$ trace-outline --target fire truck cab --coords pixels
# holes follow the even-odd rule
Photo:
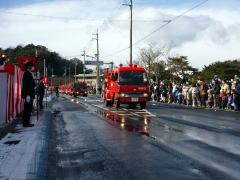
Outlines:
[[[105,77],[105,83],[103,88],[104,102],[106,106],[111,106],[115,105],[117,109],[118,108],[120,107],[120,104],[129,104],[131,108],[132,107],[136,107],[137,104],[140,104],[140,106],[143,110],[146,106],[146,103],[149,99],[149,94],[150,92],[148,79],[147,74],[145,69],[141,67],[137,67],[137,65],[129,65],[129,67],[122,67],[114,68],[111,72],[109,69],[105,69],[104,73]]]
[[[77,82],[79,83],[74,83],[72,89],[73,93],[71,94],[75,97],[82,95],[82,96],[87,97],[88,92],[86,91],[88,91],[87,88],[87,84],[84,82]]]

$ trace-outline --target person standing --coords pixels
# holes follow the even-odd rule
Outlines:
[[[221,101],[220,98],[220,88],[221,90],[220,83],[220,78],[216,75],[215,75],[213,80],[212,81],[213,97],[214,97],[213,101],[214,99],[214,106],[215,108],[217,107],[221,107],[219,106]]]
[[[39,84],[37,91],[39,100],[39,106],[42,111],[43,108],[43,100],[45,92],[45,87],[43,83],[43,78],[41,78]]]
[[[185,82],[187,83],[183,84],[182,92],[183,98],[183,103],[188,106],[191,104],[190,101],[191,100],[189,90],[191,87],[189,83],[190,82]]]
[[[200,79],[198,82],[199,86],[200,96],[201,107],[205,107],[204,108],[206,107],[207,95],[207,89],[208,89],[207,85],[203,79]]]
[[[55,88],[56,97],[59,97],[59,89],[57,85]]]
[[[199,90],[198,86],[194,83],[193,82],[191,89],[190,87],[189,92],[191,92],[192,96],[192,107],[195,107],[200,106]]]
[[[236,104],[235,110],[240,111],[240,83],[239,79],[236,79],[236,87],[234,91],[236,96],[234,100],[235,106]]]
[[[35,83],[32,74],[33,62],[31,61],[26,61],[25,63],[25,67],[26,69],[23,76],[22,85],[22,98],[24,99],[24,103],[23,120],[23,126],[26,127],[32,127],[35,125],[30,123],[30,118],[33,107],[33,101],[35,98],[35,89],[34,91]]]

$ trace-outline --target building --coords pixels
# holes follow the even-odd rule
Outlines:
[[[93,73],[89,74],[79,74],[75,76],[78,82],[79,81],[84,81],[84,75],[85,77],[85,81],[87,84],[87,86],[92,87],[96,88],[94,87],[96,87],[97,79],[97,73],[95,70]],[[100,83],[101,83],[103,79],[103,75],[101,72],[100,79]]]

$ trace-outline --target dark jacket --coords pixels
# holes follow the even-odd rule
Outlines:
[[[40,82],[38,88],[37,87],[37,92],[39,96],[44,96],[45,92],[44,93],[45,87],[43,83],[44,82]]]
[[[240,82],[236,85],[235,92],[236,94],[240,95]]]
[[[32,97],[31,98],[31,99],[35,99],[35,89],[34,91],[35,83],[32,75],[27,69],[24,73],[22,83],[22,98],[24,98],[24,99],[28,96]]]
[[[216,80],[215,79],[212,86],[213,89],[213,93],[216,94],[220,94],[221,87],[220,86],[220,82]]]

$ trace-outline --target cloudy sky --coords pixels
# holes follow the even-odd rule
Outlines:
[[[38,45],[43,45],[67,58],[76,57],[81,58],[81,50],[86,49],[88,55],[94,55],[96,51],[96,41],[92,39],[96,36],[92,35],[99,29],[100,58],[106,62],[111,61],[118,63],[126,63],[129,57],[129,15],[129,8],[121,5],[129,0],[40,0],[0,0],[0,47],[5,48],[10,47],[14,47],[20,44],[25,45],[31,43]],[[161,47],[164,45],[171,43],[173,47],[171,53],[173,55],[181,55],[188,56],[190,64],[195,67],[200,68],[211,63],[219,60],[236,59],[240,58],[240,0],[210,0],[201,6],[183,15],[142,41],[138,41],[165,24],[167,20],[171,20],[205,0],[133,0],[134,4],[134,10],[133,14],[134,26],[133,42],[138,42],[133,48],[134,59],[137,59],[140,48],[146,47],[150,44]]]

